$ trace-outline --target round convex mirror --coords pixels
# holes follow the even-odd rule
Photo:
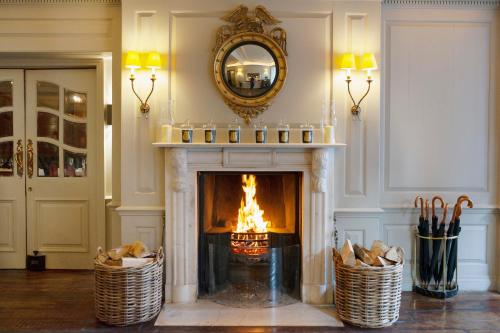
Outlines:
[[[275,84],[278,77],[279,71],[276,58],[267,46],[253,42],[246,42],[234,46],[226,55],[222,63],[224,84],[232,91],[239,96],[245,98],[253,98],[261,96],[267,93]]]

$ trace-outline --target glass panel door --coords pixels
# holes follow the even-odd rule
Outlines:
[[[74,91],[51,81],[37,81],[36,85],[37,141],[36,177],[87,177],[87,93]]]
[[[0,69],[0,269],[7,268],[24,268],[26,255],[26,217],[25,174],[26,170],[25,135],[24,78],[23,70]]]

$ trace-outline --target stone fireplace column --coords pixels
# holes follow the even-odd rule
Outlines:
[[[310,187],[310,211],[303,213],[309,215],[304,217],[303,234],[303,251],[304,253],[302,291],[302,299],[304,303],[321,304],[332,303],[333,292],[332,283],[332,261],[331,250],[332,246],[333,218],[329,213],[333,204],[332,190],[328,191],[329,175],[329,149],[313,149],[312,152]],[[309,223],[305,222],[309,219]],[[304,192],[307,193],[306,188]]]
[[[166,177],[166,187],[170,186],[171,190],[167,192],[166,202],[171,204],[166,209],[166,256],[167,260],[166,265],[167,276],[166,281],[166,291],[167,299],[175,303],[187,303],[194,302],[197,297],[196,254],[197,243],[196,232],[197,229],[195,215],[195,207],[193,181],[188,173],[187,154],[187,150],[183,148],[171,148],[165,155],[166,159],[165,164],[169,169],[171,177]]]

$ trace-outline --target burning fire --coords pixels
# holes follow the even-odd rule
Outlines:
[[[259,256],[267,253],[269,245],[269,236],[267,232],[267,227],[270,222],[263,219],[264,211],[259,208],[256,197],[256,176],[243,174],[242,177],[243,186],[242,187],[246,198],[242,198],[240,207],[238,211],[238,222],[236,228],[231,235],[231,242],[232,252],[236,254],[243,254],[249,256]]]
[[[242,198],[240,208],[238,212],[238,223],[235,232],[238,233],[266,233],[269,222],[264,220],[263,216],[264,212],[259,206],[257,202],[256,195],[256,175],[248,175],[244,174],[242,177],[243,186],[242,187],[245,194],[245,199]]]

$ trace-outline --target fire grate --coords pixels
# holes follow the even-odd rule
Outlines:
[[[230,242],[231,240],[231,253],[236,254],[259,257],[268,253],[269,245],[269,233],[231,233]]]

